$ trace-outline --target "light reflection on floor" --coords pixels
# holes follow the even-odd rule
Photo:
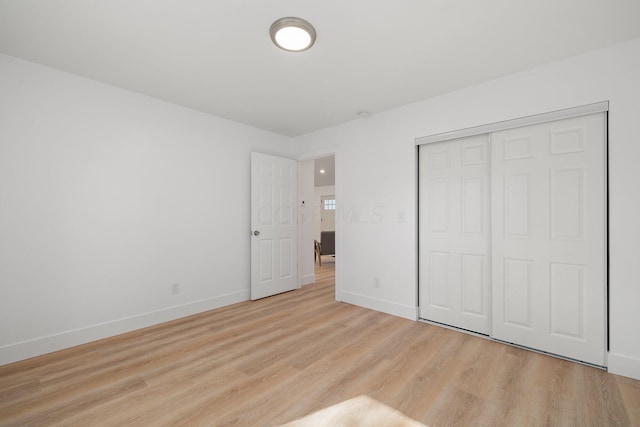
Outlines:
[[[362,395],[357,397],[320,410],[305,417],[283,425],[289,427],[382,427],[429,427],[407,417],[400,412],[373,399],[365,395]]]

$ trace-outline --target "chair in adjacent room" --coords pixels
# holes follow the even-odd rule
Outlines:
[[[314,263],[317,259],[321,267],[321,255],[335,255],[335,231],[322,231],[321,234],[321,238],[320,242],[314,239]]]

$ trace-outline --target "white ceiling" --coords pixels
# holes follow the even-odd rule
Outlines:
[[[326,157],[318,158],[314,160],[314,187],[323,186],[335,185],[335,156],[328,156]],[[320,170],[324,170],[324,173],[320,173]]]
[[[371,114],[640,36],[640,0],[317,0],[0,0],[0,52],[21,58],[284,135],[295,136],[355,119],[360,110]],[[291,54],[273,47],[268,31],[272,21],[284,16],[299,16],[312,22],[319,36],[312,50]]]

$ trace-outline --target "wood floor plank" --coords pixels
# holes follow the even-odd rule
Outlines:
[[[349,425],[430,426],[640,426],[640,381],[616,376],[601,370],[520,349],[433,325],[415,322],[335,301],[333,259],[324,258],[322,267],[316,268],[316,283],[291,292],[256,301],[248,301],[21,362],[0,367],[0,426],[107,426],[138,425],[268,426],[285,425],[306,427]]]
[[[630,425],[636,426],[640,426],[640,381],[635,380],[620,376],[614,375],[613,377],[618,386],[624,403],[624,407],[629,418]]]

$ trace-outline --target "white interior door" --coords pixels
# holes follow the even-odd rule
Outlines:
[[[489,166],[490,154],[487,134],[462,139],[424,145],[419,148],[420,187],[420,266],[419,295],[420,317],[484,334],[490,334],[491,309],[490,304],[491,261],[490,254],[490,197]]]
[[[321,197],[321,231],[335,231],[335,211],[336,207],[335,202],[335,195],[326,195]]]
[[[258,153],[252,153],[251,161],[251,299],[253,300],[295,289],[297,285],[297,232],[296,215],[297,161]]]
[[[493,273],[493,336],[499,339],[598,365],[605,366],[606,243],[605,142],[605,114],[602,113],[493,133],[491,137],[492,149],[492,182],[493,238],[492,243]]]

